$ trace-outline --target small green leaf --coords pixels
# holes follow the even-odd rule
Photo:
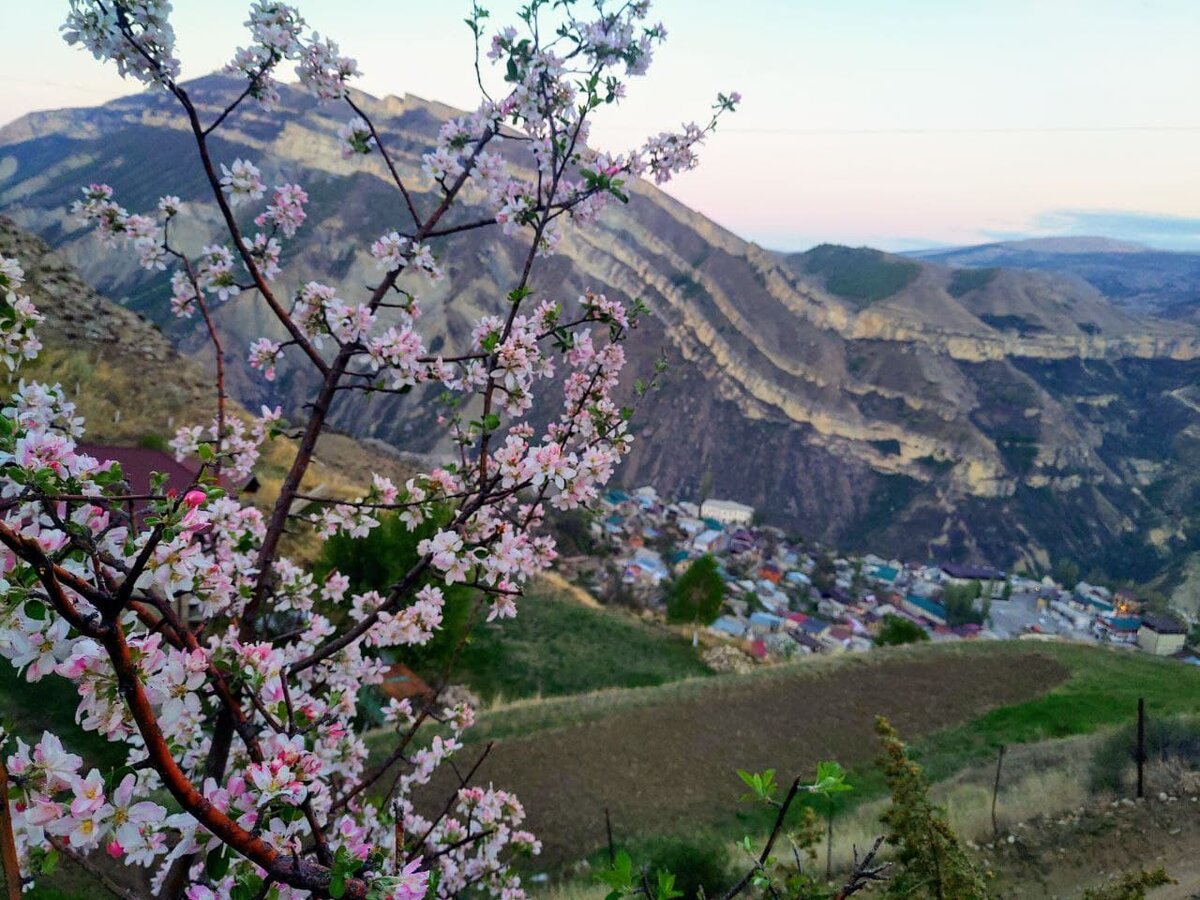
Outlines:
[[[230,867],[230,860],[225,852],[227,848],[223,845],[212,849],[208,854],[206,860],[206,872],[209,878],[214,881],[218,881],[225,877]]]

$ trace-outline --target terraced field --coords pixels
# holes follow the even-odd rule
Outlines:
[[[1030,648],[1027,652],[970,654],[941,652],[873,654],[774,670],[758,676],[709,679],[657,688],[493,713],[484,722],[479,735],[497,739],[482,776],[517,792],[527,803],[530,827],[544,839],[542,865],[550,868],[596,849],[604,833],[604,809],[626,835],[683,832],[733,813],[742,790],[735,769],[779,769],[780,777],[809,772],[819,759],[836,759],[849,766],[869,766],[876,753],[873,726],[875,715],[886,715],[910,738],[965,724],[995,708],[1020,704],[1049,690],[1069,677],[1071,669],[1045,652]]]

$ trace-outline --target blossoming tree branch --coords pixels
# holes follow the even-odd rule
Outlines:
[[[76,445],[85,428],[60,386],[22,382],[0,415],[1,546],[0,651],[28,680],[63,678],[77,690],[79,725],[125,747],[128,765],[112,773],[92,769],[49,731],[32,746],[10,737],[0,755],[10,781],[6,857],[17,856],[24,880],[35,879],[57,852],[92,866],[105,855],[149,870],[158,896],[410,898],[480,890],[512,899],[523,895],[510,861],[540,848],[514,795],[461,778],[443,807],[419,812],[412,796],[458,751],[475,714],[468,706],[392,701],[385,714],[395,737],[390,754],[372,761],[355,726],[359,693],[383,680],[382,654],[424,644],[440,627],[445,587],[462,583],[475,590],[478,617],[514,617],[524,582],[554,560],[553,541],[537,532],[547,504],[568,509],[592,502],[629,446],[628,412],[614,399],[626,339],[641,309],[595,293],[566,298],[537,272],[567,227],[586,227],[640,175],[662,182],[696,164],[696,148],[739,97],[721,94],[708,124],[657,135],[622,156],[589,147],[589,117],[624,96],[626,79],[644,74],[665,31],[647,23],[649,2],[531,0],[486,47],[486,10],[470,9],[482,101],[473,113],[447,122],[424,162],[425,188],[417,191],[400,176],[381,132],[349,89],[357,65],[286,4],[257,0],[246,23],[252,39],[226,67],[245,78],[244,90],[223,110],[196,104],[180,81],[167,0],[71,0],[64,38],[178,102],[225,233],[210,246],[188,246],[173,226],[195,201],[164,195],[154,209],[130,213],[106,184],[89,185],[74,209],[115,251],[132,253],[146,270],[170,272],[172,311],[201,321],[215,352],[216,418],[180,430],[171,445],[178,455],[200,460],[200,473],[185,491],[164,491],[165,477],[136,499],[118,465],[90,457]],[[378,154],[402,201],[403,221],[381,221],[371,250],[378,281],[359,296],[344,296],[332,285],[288,279],[283,249],[304,226],[308,196],[300,184],[267,182],[262,159],[221,159],[213,138],[249,102],[270,110],[279,100],[276,75],[287,64],[316,98],[345,106],[348,121],[340,134],[346,156]],[[398,485],[380,475],[356,502],[318,501],[321,511],[299,523],[291,512],[331,409],[353,391],[407,392],[417,385],[438,385],[459,401],[442,421],[455,448],[454,461]],[[524,263],[515,284],[497,286],[494,312],[475,323],[469,344],[436,354],[446,339],[422,332],[419,279],[438,279],[459,234],[492,226],[522,245]],[[227,403],[224,366],[241,355],[260,377],[272,381],[280,364],[313,369],[317,386],[295,431],[291,464],[269,514],[243,504],[221,486],[250,473],[263,444],[286,432],[277,409],[251,419]],[[286,533],[303,526],[321,535],[367,535],[385,512],[436,531],[419,545],[419,560],[388,591],[353,594],[343,572],[322,579],[283,554]],[[0,354],[10,369],[38,353],[37,311],[23,293],[20,261],[1,259]],[[215,307],[244,291],[265,307],[283,339],[260,337],[239,349],[216,325]],[[497,64],[497,97],[485,90],[483,55]],[[548,425],[532,426],[535,398]],[[486,216],[450,215],[468,205]]]

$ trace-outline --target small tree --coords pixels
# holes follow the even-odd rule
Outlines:
[[[979,585],[978,581],[963,585],[948,585],[945,589],[942,596],[942,603],[946,611],[947,624],[953,627],[968,624],[982,624],[985,620],[985,614],[976,604],[979,595],[974,591]]]
[[[724,583],[717,568],[716,560],[710,555],[706,554],[692,563],[687,570],[672,587],[667,600],[668,620],[673,623],[711,624],[719,614],[724,595]]]
[[[1078,565],[1071,561],[1066,559],[1061,559],[1055,564],[1052,577],[1060,584],[1067,589],[1073,589],[1079,581],[1079,569]]]
[[[879,646],[892,646],[920,642],[929,640],[929,634],[916,623],[903,617],[888,614],[884,619],[884,624],[874,642]]]
[[[553,562],[554,542],[540,531],[547,508],[572,509],[594,502],[630,446],[629,417],[616,396],[627,338],[645,305],[569,289],[560,268],[542,264],[571,229],[591,225],[607,204],[628,202],[631,180],[644,174],[659,183],[695,166],[698,146],[740,98],[719,94],[711,117],[617,154],[589,145],[593,112],[620,104],[628,78],[645,73],[666,30],[647,22],[648,2],[527,0],[516,25],[487,36],[487,10],[469,4],[481,103],[469,114],[446,119],[431,147],[399,140],[388,108],[351,89],[358,66],[287,3],[259,0],[249,6],[249,39],[226,67],[243,85],[225,95],[183,84],[167,0],[71,0],[63,36],[157,93],[156,117],[177,104],[197,170],[173,183],[134,156],[124,198],[102,182],[86,187],[71,211],[135,263],[170,282],[161,305],[195,321],[212,350],[215,418],[182,427],[169,444],[179,457],[198,457],[201,470],[184,489],[168,489],[165,474],[135,495],[119,467],[93,457],[77,444],[85,429],[62,387],[22,381],[0,412],[0,654],[31,682],[53,675],[78,690],[80,726],[126,748],[129,765],[106,779],[48,731],[31,745],[19,738],[0,748],[13,785],[13,836],[0,836],[6,866],[34,878],[63,846],[88,870],[105,854],[155,871],[155,896],[403,898],[488,893],[514,900],[524,894],[509,861],[540,849],[515,796],[461,776],[441,806],[420,796],[441,765],[449,768],[475,713],[466,703],[389,703],[390,744],[372,759],[356,728],[357,699],[384,678],[383,654],[412,658],[444,628],[453,591],[470,590],[473,615],[493,620],[515,616],[524,583]],[[286,180],[291,160],[232,158],[253,149],[219,131],[255,103],[266,117],[287,90],[335,105],[350,120],[336,133],[344,155],[395,187],[394,202],[356,211],[373,218],[355,258],[374,263],[370,283],[320,284],[290,243],[315,205],[336,202]],[[445,400],[436,424],[452,454],[401,485],[378,473],[357,500],[303,494],[319,438],[355,393],[405,397],[416,388]],[[352,590],[350,572],[329,571],[323,581],[288,552],[292,534],[365,536],[391,511],[412,530],[436,521],[401,574],[380,590]],[[424,285],[446,277],[474,279],[480,253],[463,235],[493,230],[521,263],[459,337],[422,317]],[[0,257],[0,363],[11,371],[41,348],[33,329],[43,319],[25,295],[19,261]],[[288,435],[286,472],[266,514],[227,495],[222,483],[247,479],[264,444]],[[279,368],[295,391],[302,420],[288,425],[269,407],[252,417],[228,403],[227,385],[255,377],[273,383]],[[220,306],[238,295],[267,331],[253,339],[230,332]],[[164,194],[142,214],[120,203]],[[295,66],[298,88],[276,82],[284,65]]]
[[[881,740],[883,752],[881,763],[892,798],[891,805],[880,819],[889,830],[885,840],[896,849],[896,858],[899,868],[892,876],[887,895],[896,898],[942,900],[984,900],[987,896],[984,885],[947,821],[945,811],[932,804],[928,795],[929,783],[921,768],[909,758],[905,745],[887,719],[880,717],[876,721],[876,730]]]

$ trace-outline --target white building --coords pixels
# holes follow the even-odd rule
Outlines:
[[[708,499],[701,504],[700,513],[703,518],[711,518],[725,525],[747,525],[751,523],[755,511],[753,507],[730,500]]]

